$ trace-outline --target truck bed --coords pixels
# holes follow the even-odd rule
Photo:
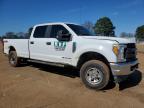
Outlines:
[[[3,40],[4,44],[4,52],[5,54],[9,54],[9,51],[10,47],[14,47],[14,48],[18,50],[15,52],[17,52],[17,56],[27,58],[29,58],[29,45],[28,47],[29,43],[28,45],[29,39],[5,39]]]

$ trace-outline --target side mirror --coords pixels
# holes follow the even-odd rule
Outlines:
[[[71,39],[71,34],[68,33],[68,32],[61,30],[59,31],[58,31],[57,35],[57,39],[60,41],[70,41]]]

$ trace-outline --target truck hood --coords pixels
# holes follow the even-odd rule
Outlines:
[[[135,43],[135,41],[136,43],[135,38],[132,38],[128,39],[130,38],[125,38],[113,37],[99,36],[80,36],[86,39],[93,39],[102,40],[106,40],[115,41],[119,43],[125,43],[123,44],[128,43]]]

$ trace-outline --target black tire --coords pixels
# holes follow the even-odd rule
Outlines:
[[[9,56],[9,62],[11,66],[16,67],[20,65],[20,59],[21,58],[17,57],[17,55],[16,51],[10,51]]]
[[[110,77],[110,73],[109,69],[107,65],[101,61],[97,60],[90,60],[83,64],[80,70],[80,76],[82,80],[82,81],[85,85],[87,87],[93,89],[100,90],[106,87],[109,82]]]

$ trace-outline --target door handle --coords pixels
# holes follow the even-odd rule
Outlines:
[[[34,41],[31,41],[30,44],[34,44]]]
[[[51,42],[46,42],[47,45],[51,45]]]

